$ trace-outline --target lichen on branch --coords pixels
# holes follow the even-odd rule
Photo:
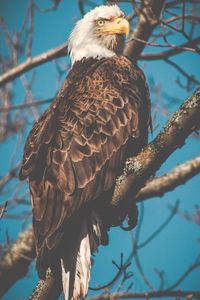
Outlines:
[[[200,86],[194,93],[194,94],[185,101],[177,112],[176,111],[163,129],[155,139],[135,157],[130,158],[126,163],[122,175],[117,180],[111,204],[116,205],[123,199],[133,198],[144,185],[147,180],[155,173],[166,160],[176,149],[182,147],[187,137],[194,131],[200,129]]]

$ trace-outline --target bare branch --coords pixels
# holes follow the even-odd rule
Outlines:
[[[50,269],[48,269],[46,273],[46,277],[45,280],[40,280],[38,284],[32,294],[29,298],[29,300],[47,300],[45,299],[52,300],[57,300],[62,291],[62,279],[60,273],[56,274],[56,275],[52,273]]]
[[[3,205],[4,206],[0,206],[0,221],[2,219],[6,211],[6,208],[8,204],[7,200]]]
[[[187,269],[180,277],[176,282],[167,288],[167,290],[172,290],[179,286],[184,280],[193,270],[197,269],[200,265],[200,255],[199,255],[192,264],[193,265],[188,266],[190,267],[188,268]]]
[[[18,77],[25,72],[37,66],[57,58],[67,55],[67,43],[64,44],[41,54],[32,58],[28,58],[25,62],[11,69],[0,76],[0,86],[2,86],[8,82],[13,80]]]
[[[182,52],[187,51],[184,49],[194,47],[194,45],[198,45],[200,42],[200,37],[198,37],[190,41],[189,41],[183,44],[176,48],[173,48],[169,50],[161,52],[155,53],[146,53],[141,55],[139,59],[144,60],[159,60],[166,59],[170,57],[181,53]]]
[[[31,56],[31,52],[33,39],[33,35],[34,19],[34,4],[33,0],[30,0],[29,7],[29,20],[30,18],[29,24],[30,22],[29,27],[28,38],[26,48],[26,54],[29,59]]]
[[[93,297],[85,298],[88,300],[101,300],[120,299],[138,299],[136,298],[143,299],[155,298],[170,297],[185,297],[189,299],[196,298],[196,299],[200,299],[200,292],[196,291],[183,291],[179,290],[177,291],[156,291],[139,293],[129,292],[121,292],[104,295],[100,295]]]
[[[89,290],[97,291],[100,290],[105,289],[112,286],[118,279],[121,275],[123,273],[127,274],[127,270],[131,263],[125,263],[124,265],[123,260],[123,255],[121,252],[121,258],[120,265],[119,265],[114,261],[111,262],[117,267],[118,271],[117,273],[112,280],[108,283],[102,286],[98,287],[89,287]]]
[[[33,102],[29,103],[25,103],[17,105],[14,105],[9,107],[3,108],[5,107],[1,108],[0,107],[0,112],[7,112],[15,110],[19,110],[23,109],[30,108],[33,106],[38,106],[46,104],[52,102],[54,98],[50,98],[48,99],[40,100]]]
[[[2,190],[7,183],[7,182],[13,178],[17,177],[17,174],[19,169],[19,165],[16,166],[10,170],[9,171],[5,176],[0,179],[0,191]]]
[[[30,263],[35,256],[35,251],[33,239],[33,235],[32,226],[24,232],[20,234],[18,239],[11,247],[3,257],[0,263],[0,296],[4,295],[5,292],[19,279],[23,277],[27,274]]]
[[[200,173],[200,156],[199,156],[194,159],[187,162],[176,167],[170,172],[158,178],[153,179],[152,181],[148,181],[145,187],[143,187],[137,195],[136,198],[137,201],[141,201],[146,200],[153,197],[162,197],[166,192],[171,191],[178,186],[183,184],[190,179],[196,175]]]

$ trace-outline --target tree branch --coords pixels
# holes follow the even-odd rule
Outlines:
[[[200,86],[191,97],[186,100],[180,108],[171,118],[159,134],[147,147],[136,156],[127,160],[123,173],[117,180],[114,193],[111,204],[116,205],[123,199],[132,199],[144,185],[151,175],[155,173],[171,154],[178,148],[181,148],[189,134],[200,128]]]
[[[11,106],[7,107],[3,108],[5,107],[0,108],[0,113],[3,112],[7,112],[15,110],[22,110],[28,108],[34,107],[46,104],[51,102],[56,98],[50,98],[48,99],[40,100],[28,103],[25,103]]]
[[[32,227],[20,234],[18,240],[14,243],[3,257],[0,263],[0,296],[4,295],[4,294],[18,279],[23,278],[26,274],[28,270],[30,263],[35,257],[35,250],[33,238],[33,234]]]
[[[190,179],[196,175],[200,173],[200,156],[198,156],[198,157],[176,167],[170,172],[158,178],[156,178],[148,182],[147,183],[139,192],[136,196],[136,201],[139,202],[154,197],[162,197],[166,192],[171,191],[177,187],[178,186],[183,184]]]
[[[99,295],[94,297],[90,297],[86,299],[89,300],[101,300],[120,299],[138,299],[136,298],[143,299],[155,298],[168,297],[185,297],[188,299],[194,299],[192,298],[200,299],[200,292],[196,291],[183,291],[180,290],[176,291],[156,291],[139,293],[127,292],[121,292],[104,295]]]
[[[46,273],[46,277],[45,280],[40,280],[34,291],[30,297],[29,296],[29,300],[47,300],[45,299],[52,300],[57,300],[62,291],[62,282],[61,273],[56,274],[56,276],[51,272],[50,268],[49,268]]]
[[[200,37],[196,37],[198,38],[195,38],[191,41],[189,41],[183,44],[178,47],[173,48],[169,50],[156,53],[146,53],[141,55],[140,58],[140,59],[145,60],[159,60],[166,59],[170,57],[181,53],[182,52],[186,51],[186,48],[190,47],[188,48],[195,46],[193,45],[198,45],[200,42]]]
[[[18,65],[9,70],[2,75],[0,77],[0,87],[7,83],[8,82],[13,80],[29,70],[37,66],[57,58],[67,55],[68,50],[67,49],[67,43],[64,44],[41,54],[32,58],[28,58],[25,62]]]
[[[141,10],[138,11],[138,22],[135,28],[131,37],[131,40],[127,45],[124,51],[124,54],[128,57],[133,57],[136,59],[138,59],[145,46],[145,44],[138,40],[141,39],[144,41],[147,41],[151,35],[155,27],[158,25],[159,21],[159,17],[163,6],[164,0],[145,0],[143,1],[142,2],[142,6]]]

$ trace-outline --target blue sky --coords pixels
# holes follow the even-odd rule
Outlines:
[[[194,260],[199,251],[199,245],[197,241],[199,237],[199,228],[195,225],[184,220],[179,216],[175,216],[166,229],[151,243],[139,251],[140,259],[146,273],[156,289],[159,285],[159,280],[153,269],[157,268],[166,272],[166,283],[170,285],[179,277]],[[36,55],[65,42],[76,20],[81,17],[75,0],[63,1],[58,10],[46,14],[36,13],[34,27],[34,35],[32,55]],[[168,204],[174,205],[176,201],[180,199],[180,211],[187,210],[191,212],[199,201],[200,189],[200,176],[196,176],[191,181],[160,198],[156,198],[145,202],[144,220],[141,230],[141,243],[170,215]],[[112,279],[116,271],[112,264],[113,259],[119,262],[121,252],[126,259],[130,253],[131,243],[131,234],[115,228],[110,231],[110,247],[101,247],[95,257],[95,262],[92,272],[91,286],[102,285]],[[160,86],[162,91],[178,98],[182,101],[190,95],[191,91],[187,93],[176,84],[177,71],[165,63],[159,62],[139,62],[145,73],[148,83],[153,77],[156,84]],[[35,69],[36,77],[33,88],[33,93],[36,99],[44,99],[53,97],[61,84],[57,80],[57,70],[54,62],[50,62]],[[17,1],[8,0],[6,1],[0,0],[0,14],[3,15],[10,31],[19,29],[27,7],[28,1],[23,0]],[[190,137],[182,149],[177,150],[166,162],[157,174],[162,174],[179,164],[194,157],[199,154],[200,144],[196,139]],[[2,299],[7,300],[14,299],[25,300],[37,281],[37,276],[32,263],[28,276],[24,279],[18,281]],[[21,160],[24,141],[28,132],[26,129],[14,162],[9,161],[17,141],[13,136],[0,146],[1,155],[4,159],[1,163],[0,176],[4,175],[9,166]],[[4,218],[0,224],[0,243],[5,242],[6,231],[11,238],[15,239],[22,227],[22,221]],[[190,73],[199,77],[200,61],[197,55],[183,52],[176,61]],[[194,272],[180,285],[181,289],[198,289],[200,285],[200,270]],[[133,289],[139,291],[147,289],[138,272],[134,262],[129,269],[134,273],[133,282]],[[18,78],[14,84],[15,92],[14,103],[21,103],[24,99],[24,92],[20,81]],[[173,105],[160,96],[159,103],[166,106],[170,112],[176,111],[181,102]],[[159,131],[168,118],[158,114],[156,121]],[[8,50],[1,35],[0,51],[6,54]],[[62,63],[67,67],[69,63],[69,58],[62,58]],[[51,1],[37,1],[38,4],[47,6]],[[26,211],[28,207],[18,207],[17,212]],[[130,6],[122,5],[123,10],[127,11]],[[25,74],[30,79],[32,70]],[[1,202],[6,200],[4,194],[1,198]],[[152,93],[152,101],[157,100]],[[44,110],[46,106],[41,106],[40,111]],[[145,51],[152,51],[151,46]],[[33,120],[30,120],[30,128]],[[29,217],[28,223],[32,222]]]

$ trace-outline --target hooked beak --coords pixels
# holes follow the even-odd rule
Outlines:
[[[104,26],[101,31],[105,33],[112,34],[125,34],[126,38],[128,37],[130,30],[130,25],[126,18],[120,17],[118,17]]]

